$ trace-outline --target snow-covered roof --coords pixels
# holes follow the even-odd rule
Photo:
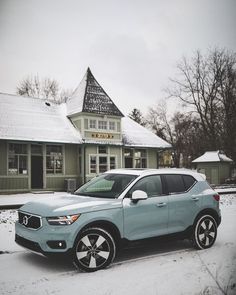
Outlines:
[[[82,139],[80,133],[75,129],[70,121],[66,116],[66,108],[65,104],[58,105],[50,102],[49,106],[45,100],[35,98],[19,96],[0,93],[0,138],[3,139],[17,140],[66,143],[81,143]]]
[[[91,72],[89,68],[88,69],[82,80],[71,96],[67,101],[67,107],[68,115],[71,115],[82,112],[99,114],[106,115],[112,115],[122,117],[123,115],[111,99],[96,80]]]
[[[203,154],[203,155],[192,161],[192,163],[212,162],[232,162],[233,160],[229,158],[223,153],[218,150],[219,151],[208,151]]]
[[[164,140],[162,139],[146,128],[142,126],[128,117],[124,117],[121,119],[122,125],[122,130],[123,144],[126,146],[146,147],[165,148],[171,148],[171,145]]]
[[[117,141],[89,139],[83,139],[79,131],[72,124],[70,120],[67,116],[67,109],[66,104],[57,105],[51,102],[49,103],[45,100],[36,98],[19,96],[0,93],[0,139],[30,141],[47,142],[70,143],[106,144],[131,147],[164,148],[171,148],[170,144],[160,138],[150,131],[129,118],[125,117],[121,118],[122,141]]]

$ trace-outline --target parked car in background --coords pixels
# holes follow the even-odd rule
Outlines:
[[[34,251],[47,255],[53,253],[66,253],[77,267],[84,271],[95,271],[107,267],[114,259],[122,241],[133,241],[160,236],[175,234],[181,234],[181,237],[189,238],[197,249],[206,249],[213,245],[217,236],[217,228],[222,220],[219,207],[219,196],[209,185],[202,174],[188,170],[174,169],[141,170],[129,169],[118,169],[109,171],[91,180],[76,191],[74,195],[36,201],[27,203],[18,210],[19,219],[16,223],[16,242],[20,245]]]

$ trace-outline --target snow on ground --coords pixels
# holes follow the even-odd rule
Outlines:
[[[70,195],[69,193],[65,192],[42,192],[44,191],[37,193],[24,193],[16,194],[0,195],[0,207],[6,205],[13,205],[24,204],[27,202],[42,198],[52,198],[56,196],[59,196]]]
[[[188,241],[154,241],[146,243],[137,243],[135,248],[124,249],[118,256],[112,266],[107,269],[92,273],[82,273],[76,270],[66,261],[51,260],[25,250],[14,243],[14,222],[18,216],[16,210],[0,210],[0,251],[4,251],[0,258],[0,294],[41,294],[68,294],[68,293],[105,295],[156,294],[227,294],[232,295],[236,293],[236,195],[221,195],[222,223],[219,228],[218,235],[215,245],[210,249],[199,251],[193,249]]]

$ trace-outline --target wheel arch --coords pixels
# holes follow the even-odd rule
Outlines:
[[[215,210],[211,208],[207,208],[205,209],[204,209],[198,213],[198,214],[195,218],[193,226],[194,225],[195,225],[197,221],[200,217],[204,215],[208,215],[212,216],[215,220],[217,224],[218,227],[220,223],[221,222],[220,217],[216,210]]]
[[[121,243],[121,235],[119,230],[115,224],[109,221],[105,220],[96,220],[98,221],[94,221],[87,224],[81,229],[77,235],[77,237],[85,230],[92,227],[100,228],[105,230],[112,235],[113,238],[115,242],[117,248],[119,248],[119,247]]]

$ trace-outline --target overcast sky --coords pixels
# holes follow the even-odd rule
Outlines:
[[[41,77],[50,77],[56,79],[63,88],[75,89],[82,78],[88,66],[100,84],[125,115],[135,107],[140,109],[144,113],[159,100],[165,96],[163,90],[168,84],[168,78],[174,76],[176,64],[184,55],[190,57],[195,50],[199,49],[205,52],[210,48],[219,47],[236,51],[236,0],[230,0],[107,0],[13,0],[0,0],[0,92],[15,93],[17,84],[26,76],[37,74]]]

